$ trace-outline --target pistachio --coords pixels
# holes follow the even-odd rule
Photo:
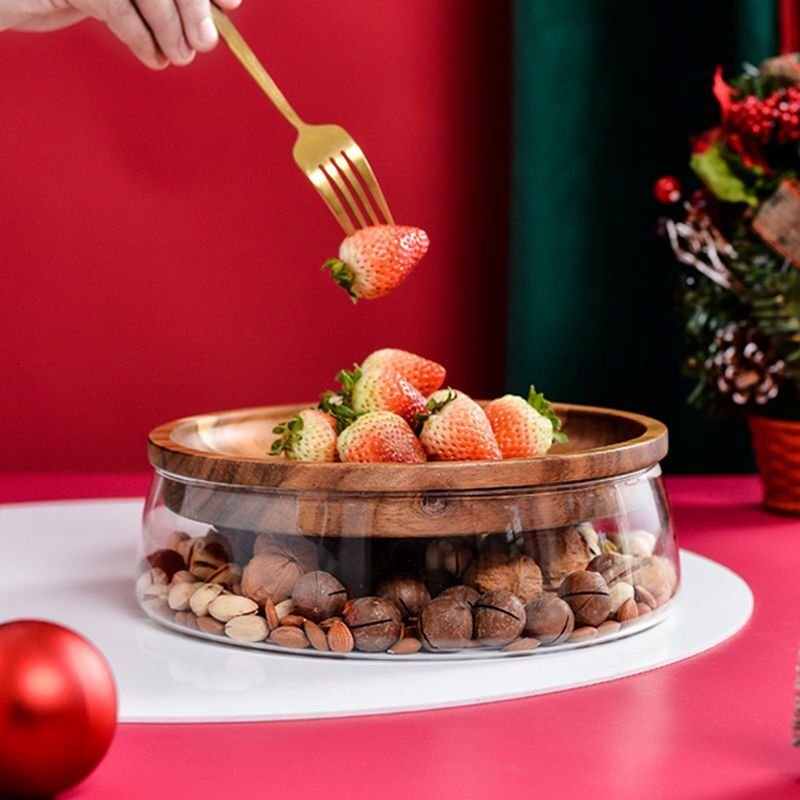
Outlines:
[[[223,587],[217,584],[209,584],[203,583],[197,587],[190,600],[190,608],[198,617],[207,615],[210,604],[215,599],[222,593]]]
[[[136,589],[137,595],[141,598],[154,597],[166,599],[168,592],[168,581],[166,573],[161,568],[151,568],[142,573],[137,580],[136,585]]]
[[[656,540],[656,536],[648,531],[642,530],[635,530],[629,532],[610,534],[609,538],[616,546],[619,552],[636,556],[651,556],[655,548]]]
[[[165,544],[166,548],[179,551],[179,546],[184,542],[190,539],[189,533],[177,530],[170,533],[167,537]]]
[[[615,614],[626,601],[634,597],[634,589],[632,585],[624,581],[618,581],[609,587],[609,593],[611,600],[611,613]]]
[[[212,600],[208,607],[208,613],[213,617],[224,624],[235,617],[254,614],[258,611],[258,605],[253,601],[245,597],[229,594],[221,594]]]
[[[193,630],[198,630],[197,617],[190,611],[178,611],[175,615],[175,622],[178,624]]]
[[[173,584],[184,583],[193,583],[197,581],[197,579],[192,573],[187,570],[179,570],[173,575],[171,583]]]
[[[172,613],[165,599],[161,597],[149,597],[142,600],[141,604],[146,612],[154,616],[170,618]]]
[[[211,635],[223,635],[226,625],[210,616],[203,616],[201,617],[196,617],[196,623],[199,630]]]
[[[213,541],[199,540],[191,550],[189,562],[189,570],[201,580],[207,581],[210,576],[222,566],[228,563],[228,556],[224,548],[219,542]]]
[[[240,582],[242,571],[238,565],[230,563],[225,563],[212,572],[206,579],[207,583],[220,584],[230,589],[236,584]]]
[[[294,609],[293,601],[289,598],[275,604],[275,610],[279,620],[282,620],[286,616],[292,613]]]
[[[303,649],[309,646],[309,641],[304,632],[299,628],[292,626],[280,626],[271,633],[269,639],[270,643],[285,647],[297,649]]]
[[[198,584],[185,582],[174,583],[170,588],[167,599],[170,608],[176,611],[186,611],[190,606],[190,601],[192,596],[198,588]]]
[[[264,619],[255,615],[246,615],[232,618],[225,624],[224,631],[227,636],[235,641],[248,642],[259,642],[267,638],[268,631],[266,623]]]

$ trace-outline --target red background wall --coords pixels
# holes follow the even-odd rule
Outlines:
[[[391,297],[354,307],[318,268],[337,249],[341,231],[290,158],[293,133],[223,46],[184,70],[147,71],[95,21],[52,35],[0,33],[0,366],[4,380],[0,400],[4,434],[0,470],[135,469],[145,466],[145,432],[161,421],[206,410],[311,399],[328,386],[337,370],[379,346],[401,346],[444,360],[454,384],[479,395],[500,389],[503,363],[507,77],[507,4],[442,0],[296,0],[287,4],[250,0],[233,18],[300,113],[312,122],[340,122],[354,135],[370,157],[398,221],[425,227],[433,238],[430,253],[417,272]]]

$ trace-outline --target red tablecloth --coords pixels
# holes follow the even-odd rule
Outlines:
[[[750,583],[757,601],[752,621],[737,636],[704,655],[638,676],[556,694],[466,708],[339,720],[250,724],[122,725],[105,761],[83,785],[69,794],[70,800],[222,798],[280,798],[345,797],[349,800],[391,798],[608,798],[614,800],[669,798],[716,800],[777,800],[800,797],[800,752],[789,746],[796,656],[800,640],[800,521],[768,514],[758,508],[759,488],[754,477],[673,478],[669,483],[681,545],[730,566]],[[0,476],[0,502],[143,494],[147,482],[143,476]]]

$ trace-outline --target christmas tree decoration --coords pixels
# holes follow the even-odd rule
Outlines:
[[[87,776],[103,758],[112,740],[117,721],[117,698],[114,680],[108,664],[93,645],[73,631],[47,621],[22,620],[0,624],[0,796],[31,797],[49,797],[73,787]]]
[[[663,176],[656,181],[654,185],[653,192],[656,199],[661,203],[666,205],[675,203],[679,201],[681,197],[681,185],[678,179],[672,176]]]

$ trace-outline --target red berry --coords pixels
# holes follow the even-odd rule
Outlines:
[[[670,176],[663,176],[656,181],[653,188],[655,198],[662,204],[673,204],[680,200],[682,191],[680,182],[677,178]]]

